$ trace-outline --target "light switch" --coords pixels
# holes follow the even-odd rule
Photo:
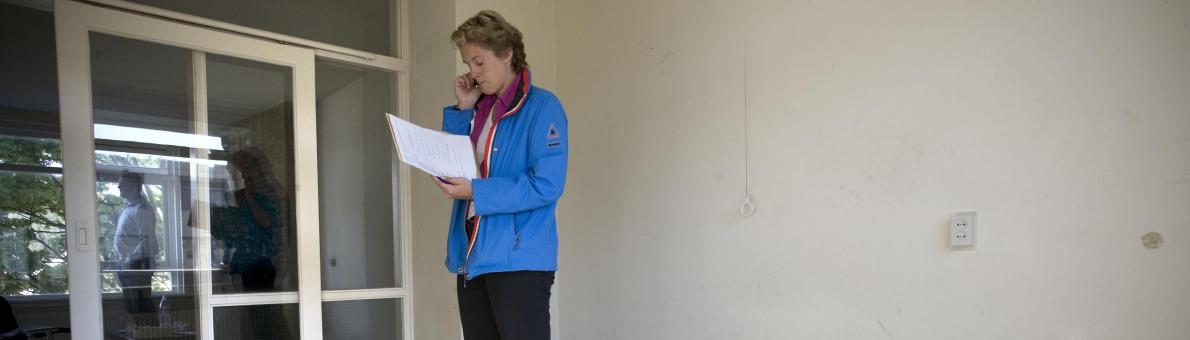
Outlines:
[[[76,230],[75,234],[76,242],[76,246],[79,251],[89,251],[91,248],[89,231],[88,224],[84,222],[76,222],[74,226]]]

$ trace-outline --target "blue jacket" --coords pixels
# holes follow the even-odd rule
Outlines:
[[[474,245],[470,245],[464,226],[469,201],[456,199],[453,207],[447,244],[446,266],[449,271],[464,275],[469,279],[488,273],[514,271],[557,271],[557,243],[556,205],[563,192],[567,172],[568,144],[567,118],[560,102],[554,94],[544,89],[526,85],[527,90],[514,101],[518,107],[502,115],[497,114],[487,178],[473,179],[472,184],[475,215],[479,217],[478,230]],[[454,105],[443,109],[443,131],[453,134],[466,135],[470,133],[474,110],[460,110]]]

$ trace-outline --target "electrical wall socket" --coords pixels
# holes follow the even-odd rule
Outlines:
[[[960,248],[970,248],[976,245],[977,212],[973,211],[953,213],[950,218],[949,226],[950,232],[950,243],[951,247]]]

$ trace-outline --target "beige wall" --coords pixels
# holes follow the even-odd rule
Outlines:
[[[448,223],[450,203],[424,173],[415,172],[412,179],[412,198],[413,292],[415,335],[416,339],[438,339],[451,340],[460,338],[458,313],[454,288],[454,276],[445,270],[444,265],[446,230]],[[411,117],[413,122],[426,127],[441,128],[441,108],[454,98],[450,86],[457,58],[448,40],[449,34],[454,28],[455,6],[454,1],[414,0],[410,2],[411,20]]]
[[[441,128],[441,107],[455,103],[451,86],[454,77],[467,71],[449,40],[450,33],[463,21],[483,9],[495,9],[521,30],[525,38],[527,55],[536,85],[553,89],[556,83],[554,1],[503,0],[499,1],[459,0],[453,1],[411,0],[413,46],[412,75],[412,116],[415,123],[426,127]],[[450,203],[425,175],[420,172],[414,175],[413,197],[414,291],[417,339],[460,339],[460,334],[454,276],[443,267],[446,232],[448,226]],[[559,320],[556,307],[554,321]],[[559,327],[555,321],[555,334]]]
[[[1190,332],[1190,208],[1190,1],[586,1],[560,0],[557,4],[557,90],[569,114],[571,130],[571,171],[561,215],[562,338],[570,339],[1184,339]],[[945,224],[950,213],[968,209],[979,210],[979,243],[976,251],[953,251],[946,246]],[[752,191],[759,210],[750,218],[736,212],[744,191],[743,115],[746,74]],[[1142,247],[1141,236],[1149,231],[1164,234],[1165,244],[1155,251]]]

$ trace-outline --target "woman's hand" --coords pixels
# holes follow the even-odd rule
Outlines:
[[[482,93],[470,73],[466,73],[457,77],[454,82],[454,90],[457,102],[458,109],[463,110],[467,110],[473,108],[480,97]]]
[[[433,182],[450,198],[464,200],[472,199],[472,185],[471,180],[464,178],[452,177],[444,179],[448,182],[445,183],[437,177],[432,177]]]
[[[255,185],[249,184],[241,191],[244,199],[252,214],[253,218],[256,222],[258,227],[262,229],[266,229],[272,227],[272,220],[269,216],[266,210],[262,207],[258,201],[256,193]]]

